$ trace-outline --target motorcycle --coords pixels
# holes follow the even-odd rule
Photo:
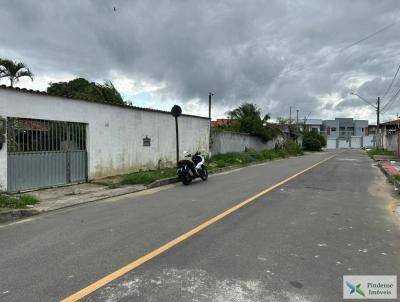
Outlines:
[[[184,157],[191,159],[179,160],[177,167],[177,174],[180,181],[185,185],[189,185],[193,179],[200,177],[205,182],[208,178],[208,173],[207,169],[205,165],[205,160],[203,156],[198,151],[193,155],[186,151],[183,151]]]

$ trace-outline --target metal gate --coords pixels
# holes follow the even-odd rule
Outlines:
[[[80,123],[16,118],[8,118],[7,127],[8,171],[8,191],[13,192],[55,186],[75,182],[82,182],[87,180],[87,162],[86,139],[86,124]]]

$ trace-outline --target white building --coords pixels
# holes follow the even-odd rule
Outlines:
[[[49,95],[43,92],[0,86],[0,120],[7,122],[5,140],[0,151],[0,191],[19,191],[83,181],[87,180],[137,171],[141,169],[150,169],[175,165],[176,157],[175,120],[169,112],[122,105],[116,105]],[[183,114],[179,119],[179,128],[180,150],[201,151],[208,154],[209,144],[210,122],[208,118]]]
[[[327,148],[356,148],[367,147],[372,146],[373,137],[368,135],[368,120],[355,120],[352,118],[336,118],[333,120],[324,120],[322,124],[321,133],[323,133],[327,140]]]

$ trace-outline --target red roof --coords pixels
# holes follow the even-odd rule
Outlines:
[[[393,121],[389,121],[382,123],[379,124],[382,126],[390,126],[394,125],[392,126],[397,126],[400,122],[399,120],[391,120]]]
[[[222,127],[227,127],[232,125],[232,120],[230,119],[218,119],[215,121],[211,121],[211,127],[215,128]]]

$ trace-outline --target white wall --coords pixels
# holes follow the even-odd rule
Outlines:
[[[212,155],[213,154],[233,152],[244,152],[246,148],[250,148],[259,151],[274,148],[276,143],[281,140],[272,140],[264,143],[258,138],[245,133],[238,133],[226,131],[216,130],[211,130],[211,140],[212,142],[210,151]]]
[[[396,151],[397,153],[398,147],[398,133],[391,133],[393,134],[386,135],[385,139],[385,143],[384,148],[390,151]]]
[[[367,147],[370,148],[374,146],[373,139],[373,135],[368,135],[370,136],[363,136],[363,147]]]
[[[8,89],[0,89],[0,115],[4,117],[14,117],[88,123],[88,141],[87,145],[89,165],[88,173],[90,179],[108,176],[157,167],[160,161],[161,166],[174,166],[176,156],[175,133],[175,125],[174,118],[168,113],[157,112],[116,106],[24,92]],[[208,153],[209,145],[209,119],[189,116],[180,116],[179,120],[180,150],[201,151]],[[0,184],[5,184],[6,168],[5,158],[7,149],[2,149],[0,153]],[[143,139],[147,135],[151,140],[151,147],[143,147]]]
[[[7,142],[5,142],[5,143],[0,151],[0,192],[3,191],[5,191],[7,187]],[[1,118],[1,113],[0,116]]]

